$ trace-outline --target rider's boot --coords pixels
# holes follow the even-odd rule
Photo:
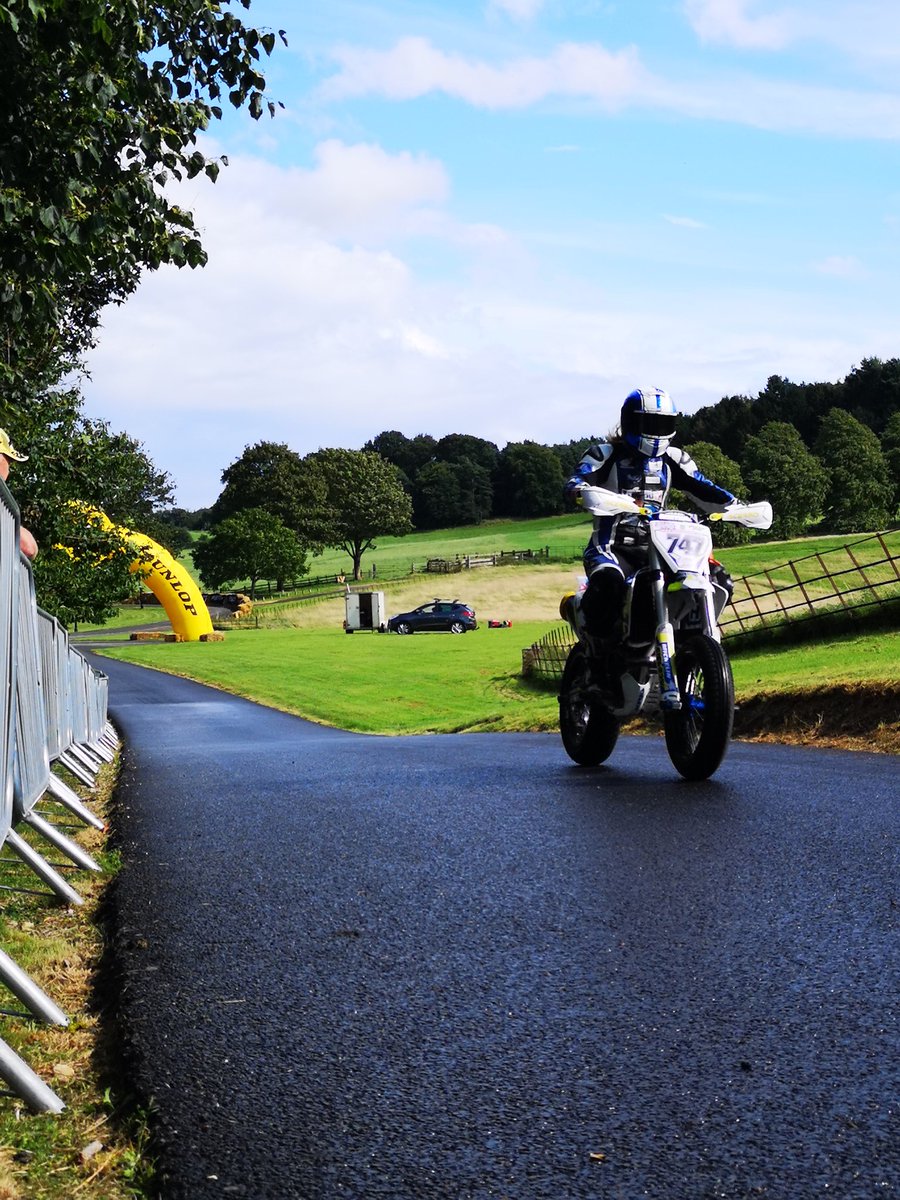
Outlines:
[[[604,700],[611,709],[621,708],[624,702],[624,697],[621,679],[626,670],[627,662],[622,643],[622,623],[617,621],[606,636],[594,639],[596,647],[594,657],[597,665],[598,685],[602,691]]]

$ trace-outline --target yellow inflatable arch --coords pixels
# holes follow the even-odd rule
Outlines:
[[[198,641],[213,632],[211,617],[198,587],[188,572],[162,547],[147,536],[115,524],[99,510],[91,510],[90,515],[101,522],[104,528],[114,530],[136,550],[137,556],[131,568],[132,572],[140,572],[147,586],[159,600],[171,623],[174,633],[185,641]]]

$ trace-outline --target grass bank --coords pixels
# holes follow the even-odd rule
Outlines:
[[[66,1013],[71,1023],[64,1029],[23,1019],[3,1021],[2,1037],[67,1105],[61,1115],[33,1115],[22,1101],[11,1096],[0,1104],[0,1200],[130,1200],[151,1195],[152,1162],[147,1154],[148,1126],[145,1116],[135,1111],[124,1087],[113,1019],[113,997],[103,969],[105,892],[118,868],[118,855],[106,847],[106,834],[78,825],[77,839],[104,868],[101,876],[79,871],[71,881],[85,902],[79,909],[67,908],[43,892],[35,876],[13,858],[5,858],[0,865],[0,882],[4,897],[0,918],[0,944]],[[106,819],[115,778],[114,768],[104,766],[89,805],[100,816]],[[68,820],[64,809],[50,819],[62,825]],[[39,852],[46,854],[46,843],[34,842]]]

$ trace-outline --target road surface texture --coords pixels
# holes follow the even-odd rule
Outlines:
[[[111,713],[126,742],[117,821],[125,862],[115,893],[124,1049],[139,1093],[155,1103],[163,1197],[307,1200],[507,1197],[511,1200],[744,1198],[867,1200],[900,1194],[897,1009],[898,983],[897,761],[872,755],[735,744],[717,778],[701,785],[679,781],[658,738],[624,738],[608,765],[588,771],[570,765],[555,735],[369,737],[323,728],[186,681],[104,660],[111,681]]]

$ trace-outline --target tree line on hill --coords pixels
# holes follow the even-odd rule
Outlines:
[[[900,359],[883,360],[867,358],[840,383],[796,384],[774,375],[757,397],[731,396],[682,419],[675,443],[689,449],[703,472],[744,499],[771,499],[775,513],[774,536],[790,537],[817,526],[824,531],[847,532],[881,528],[895,519],[900,501]],[[559,444],[511,443],[502,449],[482,439],[456,433],[437,440],[421,434],[411,438],[388,430],[366,444],[396,466],[411,500],[417,529],[475,523],[490,517],[537,517],[563,512],[562,487],[586,448],[598,438],[588,436]]]
[[[529,519],[564,512],[563,485],[595,435],[549,445],[526,441],[499,446],[471,434],[453,433],[440,438],[389,430],[377,434],[359,450],[322,450],[303,457],[282,443],[260,442],[250,447],[222,473],[223,490],[211,509],[189,513],[175,509],[170,518],[209,529],[194,548],[194,560],[206,585],[217,588],[239,579],[293,579],[306,571],[307,556],[327,547],[344,548],[359,579],[362,555],[383,535],[480,524],[491,518]],[[690,451],[702,472],[745,500],[770,499],[774,510],[773,537],[793,537],[808,531],[855,532],[883,528],[896,518],[900,497],[900,361],[871,359],[865,360],[838,384],[797,384],[773,375],[758,397],[730,396],[683,419],[676,442]],[[716,531],[720,545],[747,539],[747,530],[724,524]]]

